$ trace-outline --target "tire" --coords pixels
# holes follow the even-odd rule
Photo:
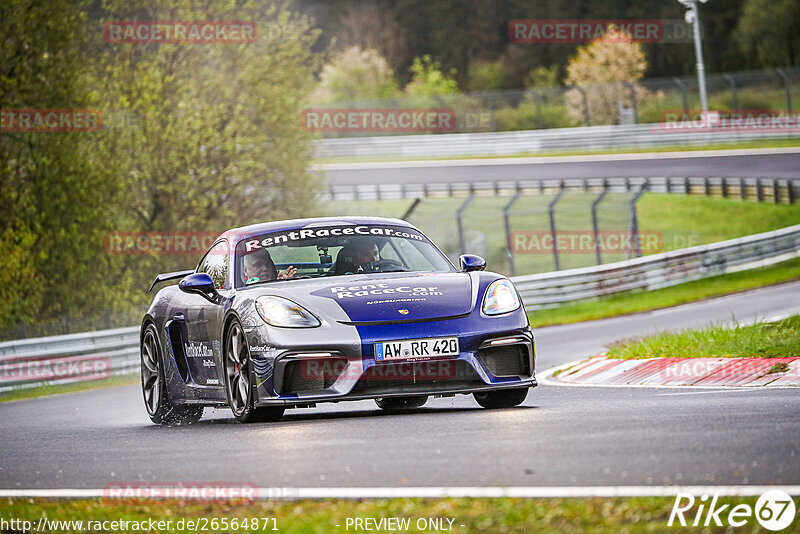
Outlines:
[[[148,415],[154,424],[167,426],[191,424],[199,421],[203,413],[203,406],[187,405],[178,405],[171,402],[168,397],[162,357],[156,329],[151,322],[145,329],[140,348],[142,387],[143,398]]]
[[[224,376],[226,396],[233,415],[236,420],[242,423],[269,422],[278,421],[285,411],[285,407],[268,407],[256,408],[252,405],[254,401],[253,384],[251,379],[249,351],[244,333],[239,322],[234,320],[226,334],[223,359],[224,363]]]
[[[384,411],[396,411],[416,409],[424,405],[428,401],[428,396],[410,396],[408,397],[397,397],[381,398],[375,399],[377,406]]]
[[[530,388],[516,388],[514,389],[509,389],[494,391],[475,393],[473,395],[478,404],[483,407],[488,409],[509,408],[514,407],[522,403],[526,398]]]

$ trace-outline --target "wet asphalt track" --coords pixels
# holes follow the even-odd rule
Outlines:
[[[512,158],[481,160],[454,160],[423,162],[330,164],[325,166],[324,174],[330,185],[360,185],[376,183],[393,184],[409,184],[455,182],[518,181],[534,181],[546,179],[600,178],[667,176],[688,177],[734,177],[800,179],[800,152],[796,147],[771,151],[740,151],[698,152],[555,157]]]
[[[480,409],[471,397],[435,399],[419,410],[399,415],[384,415],[371,401],[322,405],[312,409],[290,410],[279,424],[236,425],[225,410],[207,410],[203,420],[192,427],[160,428],[149,423],[137,385],[0,404],[0,488],[102,488],[107,485],[143,481],[173,482],[224,482],[262,487],[363,486],[512,486],[758,484],[799,484],[800,476],[800,389],[725,390],[690,388],[602,388],[543,385],[533,390],[521,408],[492,411]],[[538,367],[540,371],[593,354],[615,339],[735,318],[740,321],[800,312],[800,281],[655,312],[583,324],[537,329]]]

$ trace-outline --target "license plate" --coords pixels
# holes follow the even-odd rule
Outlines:
[[[375,355],[375,361],[406,359],[427,358],[445,356],[455,356],[459,355],[459,343],[457,337],[450,337],[446,338],[432,338],[378,342],[374,343]]]

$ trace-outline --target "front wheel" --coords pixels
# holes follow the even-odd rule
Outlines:
[[[397,397],[381,398],[375,399],[377,406],[383,410],[388,411],[393,411],[408,410],[418,408],[422,406],[427,402],[429,396],[410,396],[408,397]]]
[[[195,423],[203,416],[203,406],[194,406],[178,405],[169,401],[167,391],[163,363],[160,352],[156,327],[152,324],[148,324],[141,342],[141,371],[143,396],[148,415],[155,424],[168,426]]]
[[[505,408],[509,408],[514,407],[524,402],[528,394],[529,388],[517,388],[513,389],[509,389],[494,391],[475,393],[473,395],[478,404],[483,407],[488,409]]]
[[[285,410],[283,407],[269,407],[257,408],[253,407],[254,397],[253,387],[250,378],[250,363],[249,352],[244,333],[238,321],[234,321],[228,331],[226,338],[224,357],[224,364],[226,393],[229,405],[234,416],[240,423],[267,422],[280,420]]]

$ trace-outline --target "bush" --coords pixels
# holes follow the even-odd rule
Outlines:
[[[497,130],[504,131],[527,130],[545,128],[563,128],[577,126],[583,124],[570,116],[566,106],[560,98],[556,101],[544,99],[538,110],[532,95],[528,94],[522,102],[516,108],[510,107],[501,108],[495,111]]]
[[[386,61],[376,49],[363,49],[357,46],[352,46],[341,52],[329,63],[324,66],[320,76],[320,82],[312,97],[313,105],[394,97],[399,90],[392,70]]]

